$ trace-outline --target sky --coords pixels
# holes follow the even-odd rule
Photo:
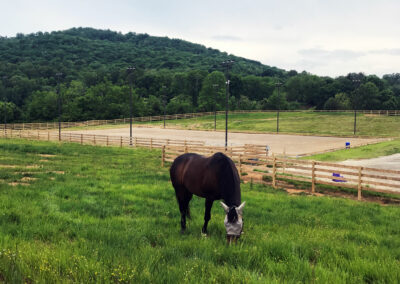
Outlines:
[[[352,72],[380,75],[400,72],[400,0],[277,0],[204,0],[200,1],[182,0],[109,0],[63,0],[0,0],[0,36],[12,37],[19,33],[27,34],[37,32],[64,30],[74,27],[88,27],[113,30],[124,33],[133,32],[181,39],[200,44],[286,70],[306,71],[316,75],[336,77]]]

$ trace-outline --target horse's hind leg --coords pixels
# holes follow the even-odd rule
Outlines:
[[[186,227],[186,216],[190,217],[189,210],[189,203],[191,199],[193,194],[188,191],[184,188],[180,187],[182,188],[176,189],[176,194],[178,202],[181,215],[181,230],[182,234],[185,231]]]
[[[214,200],[208,199],[206,199],[205,204],[205,209],[204,224],[202,230],[202,234],[206,235],[207,233],[207,227],[208,223],[211,218],[211,210]]]

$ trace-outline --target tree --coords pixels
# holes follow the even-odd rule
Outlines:
[[[324,107],[324,109],[331,110],[347,110],[351,109],[351,102],[347,94],[345,93],[339,93],[334,96],[335,97],[331,97],[325,102]]]
[[[198,109],[201,111],[213,111],[215,107],[217,110],[222,108],[224,104],[225,92],[225,78],[223,73],[219,71],[215,71],[207,75],[208,76],[204,80],[203,85],[201,91],[199,95],[198,103],[199,105]]]
[[[375,85],[375,84],[371,82],[366,82],[368,83],[363,84],[357,89],[353,92],[351,100],[353,108],[356,109],[378,109],[382,106],[379,100],[379,90]]]

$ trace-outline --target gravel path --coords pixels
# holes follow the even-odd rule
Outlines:
[[[356,146],[383,141],[384,139],[345,138],[331,137],[309,136],[277,134],[264,134],[234,133],[230,132],[228,135],[228,145],[232,146],[248,144],[269,145],[271,152],[280,154],[285,151],[287,155],[295,156],[336,149],[341,149],[345,147],[345,142],[350,142],[352,146]],[[150,137],[155,138],[189,140],[205,141],[206,145],[224,146],[225,140],[225,132],[168,129],[156,128],[140,128],[133,127],[133,137]],[[65,131],[69,132],[101,135],[120,136],[129,136],[129,128],[115,128],[111,129],[91,130]]]

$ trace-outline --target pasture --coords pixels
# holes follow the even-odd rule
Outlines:
[[[372,282],[398,283],[400,279],[400,207],[380,205],[337,198],[301,195],[292,196],[283,191],[261,186],[242,184],[242,200],[247,202],[244,212],[244,234],[236,246],[226,247],[223,209],[215,202],[209,227],[209,237],[203,238],[200,233],[203,222],[204,200],[194,197],[191,203],[192,220],[188,221],[188,229],[185,235],[180,234],[179,211],[169,179],[168,168],[160,168],[160,150],[84,146],[73,144],[0,139],[0,282],[55,282],[178,283],[182,282],[199,283],[231,282],[274,283],[313,282],[317,283]]]
[[[280,112],[279,119],[279,133],[332,136],[353,136],[354,124],[354,113],[338,112]],[[400,137],[400,116],[379,116],[359,113],[357,116],[357,136],[374,137]],[[275,133],[277,129],[277,125],[276,120],[277,116],[277,112],[263,112],[259,113],[229,113],[229,131]],[[214,130],[214,115],[200,117],[187,119],[169,120],[166,122],[168,127],[197,130]],[[225,114],[217,114],[217,130],[225,130]],[[151,122],[151,124],[162,125],[162,121],[158,122]]]

